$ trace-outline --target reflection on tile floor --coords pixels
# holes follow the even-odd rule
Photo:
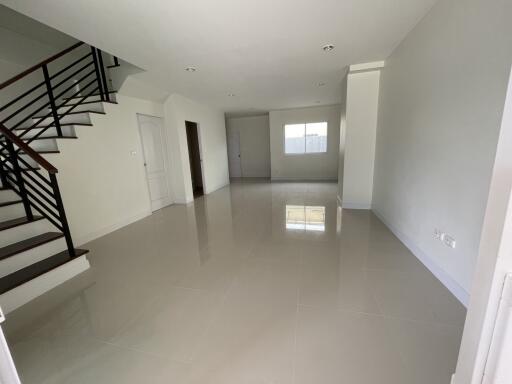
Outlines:
[[[24,384],[79,383],[278,384],[340,384],[448,384],[455,366],[465,314],[464,309],[370,211],[338,210],[336,203],[336,185],[328,183],[253,183],[237,183],[197,200],[189,206],[172,206],[161,210],[149,217],[88,244],[92,269],[10,314],[6,323],[7,336]],[[308,216],[308,209],[300,210],[296,207],[315,207],[315,212]],[[323,230],[308,230],[310,225]]]

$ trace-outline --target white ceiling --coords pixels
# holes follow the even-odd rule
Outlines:
[[[137,76],[138,80],[145,81],[170,93],[176,92],[230,112],[243,113],[304,106],[334,104],[340,101],[340,82],[347,65],[384,59],[437,0],[184,0],[180,1],[164,0],[141,1],[133,0],[0,0],[3,4],[79,39],[108,51],[148,71]],[[335,44],[335,51],[324,53],[320,47],[328,43]],[[196,66],[196,73],[185,72],[184,67]],[[318,83],[327,84],[319,88]]]

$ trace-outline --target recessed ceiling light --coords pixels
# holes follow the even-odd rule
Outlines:
[[[336,47],[332,44],[327,44],[323,46],[322,49],[327,52],[331,51]]]
[[[317,86],[322,87],[326,85],[324,82],[321,82],[317,84],[319,85]]]
[[[236,95],[232,93],[228,93],[229,98],[230,97],[234,97]]]
[[[195,72],[197,69],[195,67],[190,66],[188,67],[187,68],[186,66],[185,71],[190,72]]]

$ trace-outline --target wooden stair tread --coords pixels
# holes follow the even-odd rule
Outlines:
[[[21,140],[25,142],[32,140],[41,140],[60,139],[76,139],[79,137],[75,136],[67,135],[59,136],[55,135],[53,136],[40,136],[36,138],[33,139],[29,137],[28,138],[22,137]],[[0,138],[0,142],[5,142],[5,136],[4,138]]]
[[[60,153],[60,151],[58,150],[36,150],[34,151],[40,154],[53,154]]]
[[[32,140],[37,140],[54,139],[78,139],[78,137],[76,136],[68,136],[65,135],[61,136],[49,136],[41,137],[41,136],[34,139]],[[26,140],[25,141],[31,140],[30,139],[30,138]]]
[[[61,127],[66,126],[93,126],[93,124],[91,123],[61,123],[60,125]],[[38,126],[40,125],[33,127],[29,128],[25,127],[19,127],[14,129],[15,131],[20,130],[24,130],[41,129],[46,128],[49,126],[45,125]],[[55,128],[55,126],[54,125],[50,125],[52,126],[48,129]]]
[[[23,137],[22,139],[25,143],[26,142],[30,140],[41,140],[60,139],[76,139],[79,137],[75,136],[67,135],[59,136],[56,135],[52,136],[40,136],[38,137],[33,139],[29,137],[27,138]],[[0,141],[5,141],[5,138],[1,138]]]
[[[65,100],[70,100],[83,98],[85,96],[73,96],[75,97],[62,98]],[[100,96],[102,96],[98,93],[95,93],[93,94],[86,97]],[[114,94],[118,92],[117,91],[111,90],[106,93],[110,94]],[[98,101],[100,101],[99,99]]]
[[[1,222],[0,223],[0,231],[5,230],[16,227],[17,226],[23,225],[36,221],[43,219],[43,217],[41,216],[34,216],[32,220],[30,220],[26,217],[22,217]]]
[[[58,114],[58,117],[64,117],[72,115],[80,114],[85,113],[102,114],[106,114],[106,113],[102,111],[84,110],[82,111],[73,111],[66,113]],[[34,119],[51,118],[53,118],[53,116],[33,116],[30,118]],[[70,107],[73,105],[65,105],[67,106],[60,107],[58,108],[63,108]]]
[[[24,252],[57,239],[62,238],[64,235],[60,232],[47,232],[9,245],[4,247],[0,248],[0,260],[3,260],[14,255]]]
[[[49,154],[60,153],[60,151],[55,149],[56,150],[41,150],[35,149],[34,151],[40,154]],[[20,155],[18,156],[28,156],[28,154],[24,152],[22,152],[18,154]],[[1,154],[1,149],[0,152]],[[37,169],[39,169],[38,167]]]
[[[88,250],[76,249],[76,256],[72,257],[67,250],[63,251],[10,274],[4,277],[0,278],[0,294],[2,294],[13,289],[38,277],[76,258],[88,253]]]
[[[119,104],[115,101],[106,101],[98,100],[95,100],[91,101],[86,101],[79,103],[72,103],[61,106],[58,108],[64,108],[73,106],[77,105],[90,104],[107,103],[112,104]]]
[[[16,199],[18,200],[15,200],[3,202],[0,203],[0,207],[3,207],[12,205],[22,203],[22,200],[20,199]]]

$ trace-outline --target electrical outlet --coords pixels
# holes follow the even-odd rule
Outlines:
[[[455,248],[456,246],[456,241],[454,238],[438,229],[439,228],[435,228],[433,236],[435,240],[438,240],[443,243],[447,246],[451,248]]]
[[[442,241],[443,241],[445,245],[451,248],[455,248],[456,246],[456,240],[452,237],[448,235],[445,234],[443,237]]]

